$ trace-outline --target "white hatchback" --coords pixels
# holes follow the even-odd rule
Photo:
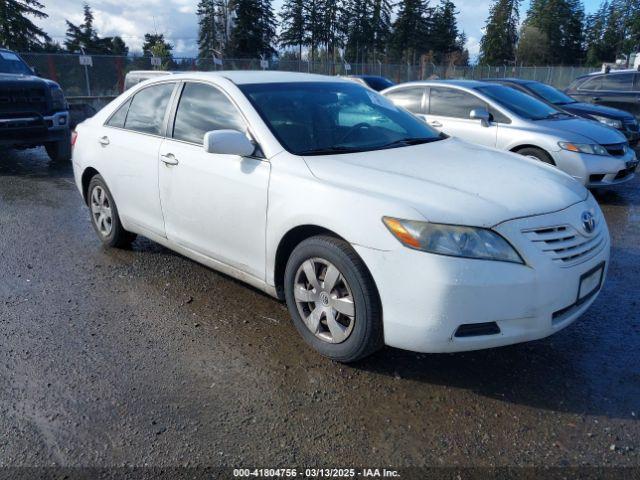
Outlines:
[[[105,246],[126,247],[139,233],[188,257],[244,281],[286,302],[294,323],[303,338],[321,354],[340,361],[355,361],[385,345],[423,352],[450,352],[486,348],[541,338],[564,328],[581,315],[596,298],[606,275],[610,248],[609,231],[596,201],[582,185],[548,165],[446,137],[380,95],[348,80],[313,75],[271,72],[218,72],[174,75],[145,82],[126,92],[77,129],[73,158],[76,183],[90,210],[93,226]]]

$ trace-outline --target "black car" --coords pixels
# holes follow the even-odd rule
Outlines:
[[[38,77],[19,55],[9,50],[0,49],[0,146],[19,148],[28,148],[44,146],[50,158],[55,161],[68,161],[71,157],[71,148],[68,105],[62,90],[56,82]]]
[[[380,76],[368,75],[351,75],[346,77],[355,81],[376,91],[381,91],[385,89],[395,85],[395,83],[385,77]]]
[[[584,103],[573,98],[555,87],[539,82],[530,80],[510,78],[487,79],[493,83],[498,83],[512,87],[562,109],[574,115],[598,121],[611,127],[615,128],[625,135],[632,146],[636,146],[640,140],[640,128],[637,120],[631,113],[620,109],[593,103]]]

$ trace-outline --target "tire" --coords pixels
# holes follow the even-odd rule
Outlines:
[[[71,138],[70,131],[67,130],[64,136],[64,139],[59,141],[46,143],[45,148],[48,155],[53,162],[67,162],[71,161],[72,155]]]
[[[287,306],[296,328],[306,342],[320,354],[333,360],[346,363],[357,361],[379,350],[383,345],[382,311],[377,290],[371,275],[361,259],[348,243],[335,237],[322,235],[309,238],[300,243],[293,251],[288,260],[285,271],[285,294]],[[312,326],[308,328],[305,317]],[[328,311],[333,321],[329,322]]]
[[[517,151],[518,154],[527,157],[532,158],[551,165],[555,165],[553,160],[548,153],[541,149],[533,147],[528,147]]]
[[[90,211],[91,222],[99,238],[106,247],[115,248],[126,248],[135,240],[136,235],[124,229],[119,217],[117,207],[113,199],[112,195],[103,179],[100,175],[95,175],[90,181],[87,193],[87,201]]]

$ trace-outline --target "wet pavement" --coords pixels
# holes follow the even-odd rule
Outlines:
[[[71,167],[51,165],[41,150],[21,152],[0,151],[0,448],[0,466],[109,466],[132,465],[173,466],[441,466],[569,465],[640,466],[640,180],[598,195],[613,236],[612,264],[604,291],[585,317],[553,337],[526,344],[465,354],[425,355],[387,349],[356,365],[346,366],[325,360],[306,347],[291,324],[284,304],[142,238],[129,250],[104,250],[90,227],[88,212],[73,184]]]

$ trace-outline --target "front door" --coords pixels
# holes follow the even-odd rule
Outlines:
[[[203,147],[204,134],[209,131],[223,129],[246,130],[245,122],[236,108],[218,88],[206,83],[187,82],[181,94],[172,128],[160,149],[160,194],[168,238],[180,246],[233,267],[261,280],[265,279],[265,247],[267,196],[270,171],[270,162],[259,158],[207,153]]]

